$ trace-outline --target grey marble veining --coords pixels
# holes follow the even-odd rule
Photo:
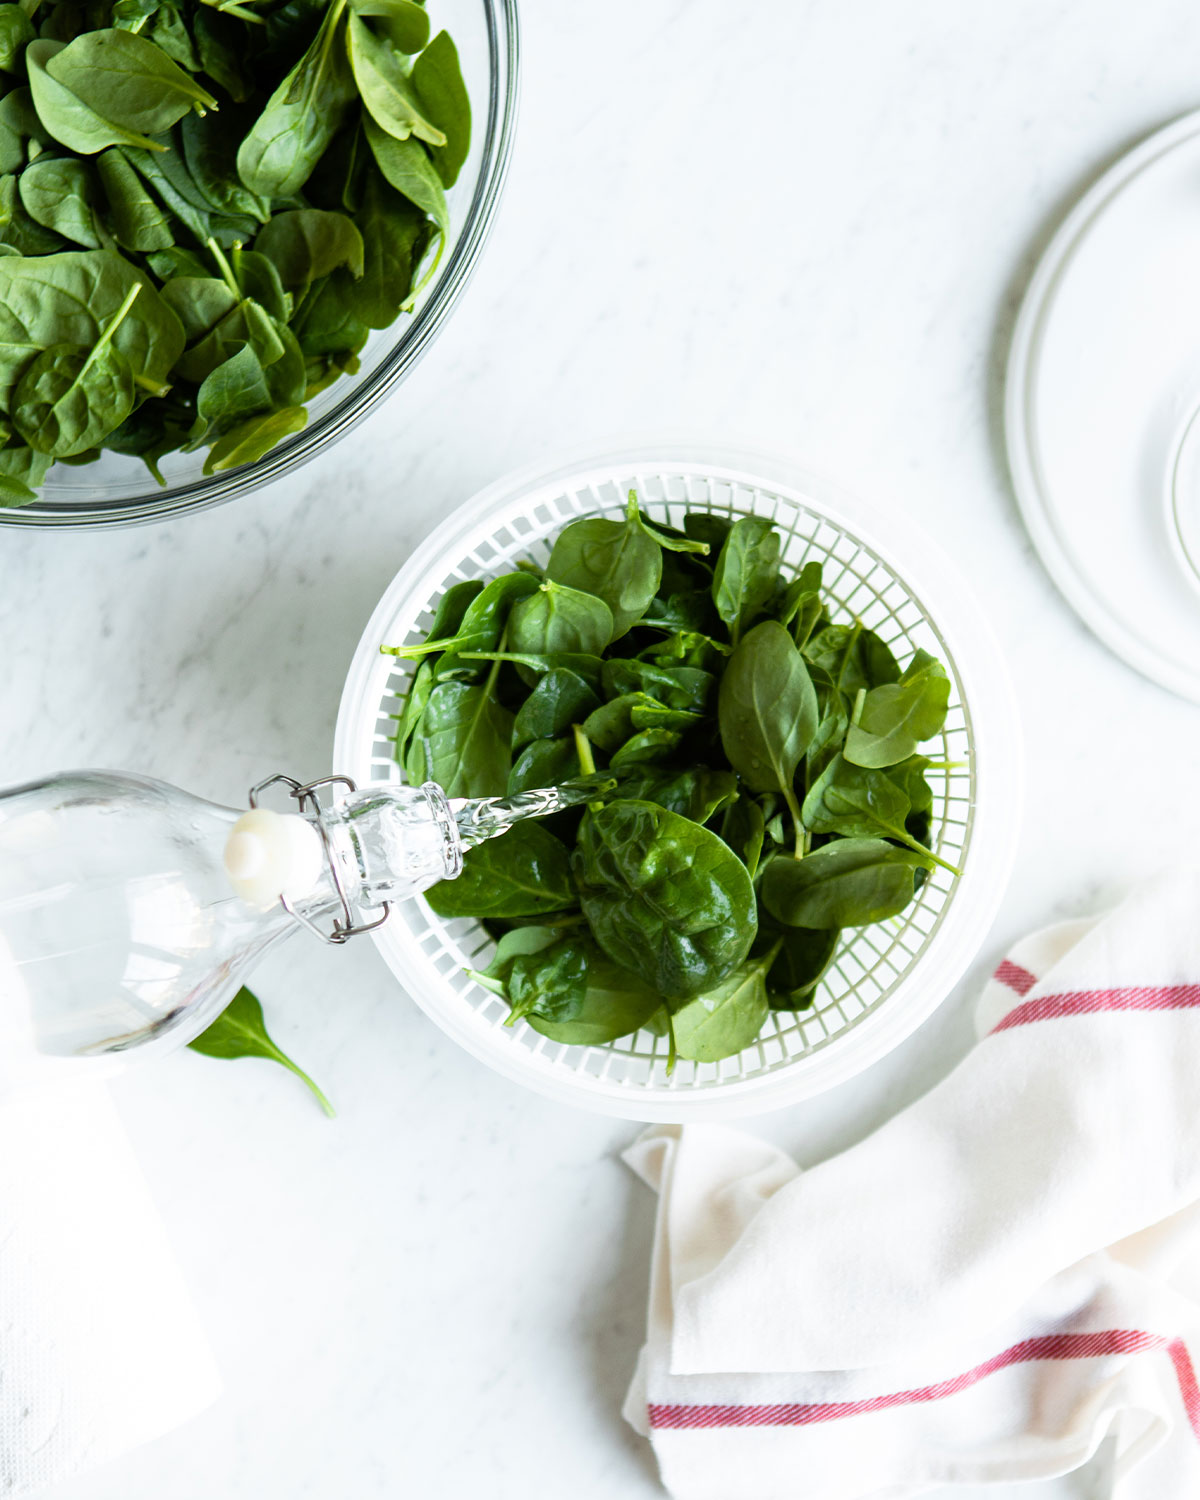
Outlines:
[[[311,776],[328,770],[338,692],[356,640],[380,592],[417,541],[454,505],[507,468],[631,430],[681,432],[787,452],[941,539],[1007,645],[1031,767],[1015,879],[971,977],[916,1037],[851,1086],[756,1125],[809,1162],[851,1142],[932,1083],[969,1044],[971,993],[1009,940],[1046,919],[1094,910],[1200,832],[1191,750],[1198,711],[1131,674],[1079,625],[1034,558],[1006,485],[999,416],[1004,355],[1017,301],[1047,236],[1079,190],[1143,134],[1200,103],[1200,12],[1185,0],[1020,0],[963,6],[955,0],[768,0],[740,9],[710,0],[617,0],[603,7],[524,0],[524,108],[509,189],[481,267],[442,337],[406,385],[350,438],[290,479],[230,507],[149,529],[90,536],[0,532],[0,765],[5,783],[74,764],[137,768],[229,802],[276,768]],[[330,1125],[289,1078],[261,1063],[220,1064],[188,1054],[122,1081],[118,1094],[229,1381],[226,1400],[193,1426],[57,1492],[59,1500],[295,1500],[311,1496],[627,1500],[659,1493],[646,1452],[616,1415],[640,1332],[652,1203],[614,1159],[631,1127],[558,1108],[506,1083],[466,1057],[408,1002],[367,943],[330,953],[298,940],[263,969],[258,984],[278,1039],[316,1074],[340,1110]],[[1121,795],[1149,765],[1152,796]]]

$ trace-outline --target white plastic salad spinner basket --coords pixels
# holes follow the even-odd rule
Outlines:
[[[797,570],[809,559],[823,562],[826,600],[835,620],[860,619],[888,643],[903,665],[918,646],[940,657],[952,678],[950,709],[942,736],[922,749],[953,766],[930,777],[934,792],[933,848],[964,873],[957,879],[939,867],[901,916],[846,934],[809,1010],[771,1013],[756,1044],[717,1064],[680,1061],[668,1077],[666,1040],[644,1031],[602,1047],[556,1044],[522,1022],[506,1027],[507,1004],[468,978],[464,969],[486,967],[494,946],[479,923],[437,917],[421,898],[400,905],[373,938],[390,966],[420,1006],[453,1038],[497,1071],[559,1101],[639,1120],[713,1119],[766,1111],[810,1097],[852,1076],[904,1040],[944,998],[982,944],[1004,890],[1014,854],[1020,781],[1016,720],[1004,662],[970,592],[938,549],[906,526],[902,535],[825,482],[755,454],[656,444],[510,475],[489,486],[447,518],[415,552],[390,585],[363,634],[345,685],[337,726],[334,768],[359,782],[400,780],[391,740],[413,665],[379,653],[379,645],[423,641],[441,593],[458,581],[508,571],[521,556],[543,563],[560,528],[585,513],[620,514],[632,487],[650,518],[676,524],[687,509],[770,516],[783,536],[783,567]]]

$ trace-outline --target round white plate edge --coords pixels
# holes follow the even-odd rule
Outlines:
[[[1196,111],[1155,132],[1111,166],[1075,205],[1054,234],[1032,276],[1016,319],[1006,370],[1005,409],[1006,445],[1014,492],[1026,526],[1043,563],[1056,586],[1090,630],[1120,658],[1144,676],[1180,696],[1200,704],[1200,675],[1179,671],[1115,622],[1107,605],[1095,595],[1076,567],[1055,525],[1040,482],[1027,421],[1041,325],[1052,304],[1059,281],[1075,249],[1107,206],[1126,186],[1164,156],[1200,134],[1200,111]]]

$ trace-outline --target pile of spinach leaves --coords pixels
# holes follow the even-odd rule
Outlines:
[[[433,37],[425,7],[412,0],[23,0],[0,4],[0,506],[31,502],[51,463],[87,464],[106,449],[143,459],[161,484],[163,455],[207,447],[206,474],[253,462],[307,422],[305,402],[345,373],[353,373],[370,330],[390,327],[432,275],[448,235],[447,191],[460,173],[470,143],[470,109],[453,41],[444,30]]]
[[[397,720],[395,752],[409,783],[436,781],[453,797],[502,796],[605,768],[617,778],[616,798],[526,824],[467,853],[461,878],[434,886],[427,898],[441,916],[478,918],[498,943],[491,966],[473,975],[541,1033],[563,1043],[601,1044],[645,1027],[670,1037],[670,1056],[714,1063],[753,1043],[771,1011],[807,1008],[845,930],[899,915],[934,866],[946,864],[929,846],[933,801],[929,777],[940,768],[918,749],[944,727],[952,685],[941,663],[920,649],[902,667],[882,638],[859,621],[833,622],[823,597],[821,564],[809,561],[795,577],[780,567],[781,536],[766,518],[689,513],[680,530],[649,524],[631,492],[624,519],[584,518],[560,532],[544,569],[528,564],[489,582],[461,582],[446,591],[423,644],[381,650],[416,662],[409,692]]]

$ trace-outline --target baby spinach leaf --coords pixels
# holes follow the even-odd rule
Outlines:
[[[37,33],[21,5],[14,3],[0,4],[0,70],[10,74],[18,74],[21,70],[20,60],[26,45],[35,39]]]
[[[810,786],[818,779],[835,755],[839,753],[849,726],[849,716],[844,696],[835,690],[826,695],[820,721],[815,735],[806,752],[806,777]],[[815,667],[810,667],[810,676],[821,670]]]
[[[138,174],[116,149],[107,149],[95,157],[96,165],[115,237],[123,249],[139,252],[160,251],[172,248],[174,238],[167,216],[148,190]]]
[[[556,738],[538,738],[527,744],[517,757],[508,778],[507,793],[511,795],[533,789],[555,786],[579,774],[580,768],[577,750],[573,738],[563,736]]]
[[[564,844],[537,822],[518,823],[504,837],[467,850],[462,873],[456,880],[439,882],[426,893],[426,899],[437,914],[444,917],[508,918],[540,915],[573,909],[579,902],[571,878],[569,854]]]
[[[360,16],[372,18],[385,35],[396,51],[410,55],[418,53],[428,44],[431,30],[428,14],[415,0],[350,0],[353,9]]]
[[[605,662],[602,677],[605,694],[612,698],[639,691],[671,708],[704,711],[717,681],[711,672],[685,666],[664,666],[634,658],[613,658]]]
[[[253,299],[243,298],[201,339],[187,349],[177,362],[175,372],[180,378],[200,384],[219,365],[229,358],[244,342],[251,346],[264,367],[273,364],[285,354],[285,345],[279,324]],[[175,295],[182,296],[185,290],[181,289]],[[196,308],[196,317],[200,315],[201,308]]]
[[[54,140],[81,154],[90,155],[111,146],[127,145],[158,152],[166,148],[143,134],[132,130],[93,109],[70,88],[50,73],[49,65],[65,48],[65,44],[48,38],[40,38],[26,46],[25,57],[33,103],[42,126]]]
[[[718,705],[721,740],[731,765],[753,791],[777,791],[794,799],[792,787],[797,767],[817,728],[817,697],[801,655],[787,630],[776,621],[765,621],[753,628],[736,648],[721,680]]]
[[[766,927],[760,926],[759,943],[778,942],[778,951],[767,972],[766,984],[769,1003],[773,1010],[795,1010],[808,1008],[812,1003],[813,992],[833,960],[841,935],[837,929],[814,929],[782,926],[768,920]]]
[[[678,769],[639,764],[620,778],[621,796],[634,800],[653,802],[696,823],[706,823],[735,800],[738,794],[737,779],[733,773],[701,766]]]
[[[597,597],[546,579],[531,594],[515,603],[509,617],[508,643],[513,651],[524,654],[574,653],[598,656],[610,642],[613,629],[612,615],[606,604]]]
[[[924,651],[918,651],[898,682],[873,688],[867,692],[860,715],[848,731],[844,753],[847,760],[864,767],[875,768],[895,765],[911,757],[921,743],[937,734],[944,724],[949,702],[950,682],[941,663]]]
[[[650,728],[635,733],[611,755],[610,768],[623,770],[627,767],[666,761],[678,748],[683,737],[680,731],[667,728]]]
[[[748,872],[753,879],[757,871],[765,838],[765,822],[762,806],[743,791],[726,810],[720,828],[720,836],[747,867]]]
[[[189,343],[201,340],[238,307],[238,297],[221,278],[177,275],[166,282],[161,293],[163,299],[176,315],[182,324]],[[235,347],[240,340],[230,340]]]
[[[407,766],[409,782],[435,781],[452,797],[502,796],[507,788],[513,715],[495,699],[491,683],[479,686],[456,681],[447,681],[436,684],[410,744]]]
[[[210,268],[192,251],[176,246],[148,253],[146,259],[149,269],[164,283],[178,276],[204,278],[210,276]],[[125,160],[123,153],[117,152],[118,158]]]
[[[172,0],[164,0],[157,9],[146,34],[169,58],[190,72],[200,71],[200,62],[188,28],[177,4]]]
[[[241,36],[238,28],[231,18],[206,5],[201,5],[193,13],[191,22],[194,43],[202,71],[206,74],[236,102],[243,102],[250,96],[252,85],[246,69],[246,60],[241,54]]]
[[[25,256],[31,258],[50,254],[65,247],[66,242],[58,235],[35,222],[27,213],[20,201],[17,177],[11,175],[0,176],[0,241],[4,246],[4,254],[11,257]]]
[[[345,265],[354,276],[361,276],[364,268],[364,247],[362,237],[352,221],[343,213],[316,209],[301,209],[274,215],[259,233],[255,241],[255,250],[270,259],[277,268],[282,282],[287,287],[304,287]]]
[[[96,191],[92,176],[84,162],[76,158],[43,155],[26,167],[17,180],[22,204],[34,221],[76,243],[92,248],[101,248],[107,238],[98,223],[95,209]]]
[[[454,637],[459,630],[468,607],[484,588],[484,581],[480,579],[471,579],[452,584],[439,599],[428,633],[429,639],[448,639]]]
[[[347,33],[348,51],[355,82],[369,116],[381,129],[401,141],[413,136],[434,146],[446,146],[446,136],[427,118],[396,53],[388,41],[376,35],[358,15],[350,13]]]
[[[560,929],[532,920],[500,934],[491,963],[484,970],[466,969],[466,973],[479,984],[493,993],[507,999],[506,981],[514,960],[519,956],[537,954],[557,942],[562,935]],[[497,919],[489,919],[489,927],[497,924]]]
[[[141,287],[136,303],[122,319],[113,336],[114,347],[129,361],[136,382],[145,389],[164,387],[183,345],[183,329],[145,274],[112,250],[66,252],[29,259],[0,259],[0,409],[9,407],[12,387],[34,354],[53,345],[66,344],[91,348],[99,338],[103,327],[116,317],[134,285]]]
[[[744,866],[715,834],[654,804],[622,799],[588,811],[582,822],[571,863],[579,889],[579,899],[594,937],[611,959],[649,980],[662,996],[690,996],[716,984],[746,956],[756,929],[754,892]]]
[[[347,273],[340,271],[313,286],[298,308],[292,327],[307,357],[329,356],[344,362],[341,368],[357,369],[357,361],[346,361],[346,356],[356,354],[364,345],[369,334],[369,326],[357,317],[353,289],[357,284]]]
[[[529,1026],[552,1040],[568,1045],[589,1046],[603,1045],[641,1029],[661,1007],[660,997],[636,976],[609,959],[598,946],[584,939],[576,939],[587,944],[588,960],[587,982],[581,1002],[569,1019],[553,1020],[535,1009],[526,1016]]]
[[[732,654],[732,647],[705,634],[687,630],[672,630],[665,638],[639,653],[639,657],[661,667],[685,666],[710,672],[722,670],[726,659]]]
[[[413,66],[410,81],[426,115],[445,137],[445,144],[430,146],[430,157],[445,188],[453,186],[469,153],[471,133],[471,114],[469,98],[463,81],[456,47],[447,32],[441,31],[420,54]]]
[[[220,472],[258,461],[286,437],[302,430],[307,423],[307,413],[303,407],[293,406],[249,418],[221,437],[210,449],[204,467],[205,474]]]
[[[514,572],[493,580],[475,594],[465,608],[460,622],[445,636],[432,635],[421,644],[397,647],[381,646],[382,653],[409,659],[445,652],[446,658],[438,667],[439,675],[447,675],[465,666],[470,671],[478,671],[482,659],[495,660],[490,654],[498,644],[510,613],[516,603],[538,590],[537,580],[525,574]]]
[[[345,48],[345,0],[331,0],[315,38],[304,55],[274,91],[237,152],[237,167],[241,181],[252,193],[267,199],[289,197],[301,189],[343,122],[355,95],[355,86]]]
[[[118,29],[88,30],[44,59],[44,66],[53,80],[70,91],[86,106],[123,129],[136,134],[155,135],[168,129],[194,107],[217,109],[217,99],[172,60],[155,43],[138,34]]]
[[[629,696],[633,699],[629,709],[629,716],[632,727],[637,730],[665,729],[685,732],[702,724],[702,715],[692,711],[669,708],[644,694],[637,693]]]
[[[925,756],[915,755],[907,760],[889,768],[887,772],[888,777],[898,786],[909,802],[910,812],[906,825],[908,832],[924,843],[925,839],[913,828],[914,819],[925,825],[926,833],[933,808],[933,793],[927,778],[930,762]]]
[[[0,471],[0,508],[18,508],[28,504],[37,498],[36,491],[23,481]]]
[[[271,213],[269,204],[242,184],[238,177],[236,164],[237,142],[228,119],[215,112],[202,115],[193,111],[184,116],[180,124],[179,139],[188,173],[198,193],[211,209],[222,215],[245,216],[265,222]]]
[[[287,323],[291,317],[294,305],[292,294],[284,289],[279,273],[273,261],[266,256],[235,245],[228,259],[234,283],[248,299],[255,301],[277,322]]]
[[[810,663],[827,673],[834,686],[849,697],[853,697],[858,691],[899,681],[900,669],[887,645],[872,631],[865,629],[859,620],[850,625],[830,625],[818,632],[805,646],[805,656]]]
[[[905,821],[909,812],[909,801],[903,790],[882,771],[864,769],[849,762],[841,755],[836,755],[807,793],[802,809],[805,825],[816,834],[836,833],[852,837],[887,837],[905,840]]]
[[[846,838],[827,844],[799,860],[778,855],[766,866],[761,887],[762,900],[768,911],[779,921],[791,926],[810,928],[858,927],[899,914],[912,901],[914,871],[931,866],[930,857],[876,838]]]
[[[671,1029],[676,1055],[699,1062],[715,1062],[738,1053],[756,1040],[769,1012],[765,977],[776,953],[773,948],[761,958],[748,960],[714,986],[671,1010]]]
[[[592,710],[599,706],[597,695],[581,676],[567,669],[555,669],[542,675],[516,715],[513,728],[513,750],[520,750],[535,740],[551,739],[564,734],[576,723],[582,724]]]
[[[398,717],[394,740],[394,757],[398,764],[404,765],[408,743],[419,722],[434,686],[434,680],[431,662],[427,659],[419,663],[409,686],[402,711]]]
[[[684,535],[707,546],[711,558],[715,560],[719,555],[734,521],[733,517],[705,511],[690,511],[683,517],[683,529]]]
[[[798,647],[803,648],[817,625],[824,615],[824,605],[821,597],[822,565],[814,561],[805,564],[799,576],[791,582],[783,592],[778,608],[778,618],[781,624],[789,628]]]
[[[128,416],[134,405],[134,382],[129,363],[106,337],[89,350],[70,345],[54,345],[35,356],[14,388],[12,414],[13,427],[31,447],[56,458],[64,458],[95,447]]]
[[[589,741],[607,753],[614,753],[634,732],[632,710],[635,704],[648,704],[654,701],[642,693],[629,693],[598,706],[584,721],[582,727]]]
[[[298,1067],[272,1040],[266,1029],[261,1004],[253,993],[242,986],[231,1002],[206,1031],[189,1043],[190,1049],[207,1056],[224,1059],[256,1057],[275,1061],[299,1078],[311,1091],[327,1117],[333,1118],[335,1112],[328,1099],[308,1074]]]
[[[371,328],[386,328],[394,322],[397,310],[409,302],[421,262],[435,232],[423,210],[396,191],[377,169],[365,171],[355,219],[363,240],[363,275],[345,285],[345,300],[355,317]]]
[[[715,566],[712,588],[713,600],[719,615],[729,628],[735,646],[746,629],[768,604],[776,588],[779,572],[780,538],[770,521],[758,516],[744,516],[734,523],[726,537]]]
[[[612,962],[586,933],[577,932],[565,938],[556,928],[535,925],[517,929],[501,937],[492,964],[483,972],[470,971],[473,978],[519,1007],[529,1025],[550,1039],[570,1045],[602,1045],[641,1028],[661,1005],[659,997],[635,975]],[[570,983],[573,974],[581,974],[582,983]],[[544,971],[537,961],[544,956],[548,964]]]
[[[569,935],[534,953],[516,955],[509,965],[506,988],[511,1009],[506,1025],[512,1025],[535,1010],[540,1017],[553,1022],[566,1022],[574,1019],[582,1007],[586,995],[588,968],[588,953],[582,944]]]
[[[662,537],[647,527],[640,513],[635,492],[630,492],[624,521],[586,517],[565,527],[556,540],[546,567],[547,579],[593,595],[607,603],[613,617],[613,639],[621,638],[646,611],[658,589],[662,568]],[[702,547],[704,543],[687,543],[678,545]]]
[[[272,409],[273,399],[264,370],[257,356],[248,344],[243,344],[231,357],[213,370],[201,384],[197,397],[197,412],[211,430],[229,426],[257,412]]]
[[[437,254],[426,270],[425,275],[404,305],[410,306],[412,299],[434,273],[449,237],[449,212],[442,185],[425,150],[417,140],[412,138],[399,139],[389,134],[369,116],[363,119],[363,131],[378,169],[390,186],[431,217],[440,232]]]

